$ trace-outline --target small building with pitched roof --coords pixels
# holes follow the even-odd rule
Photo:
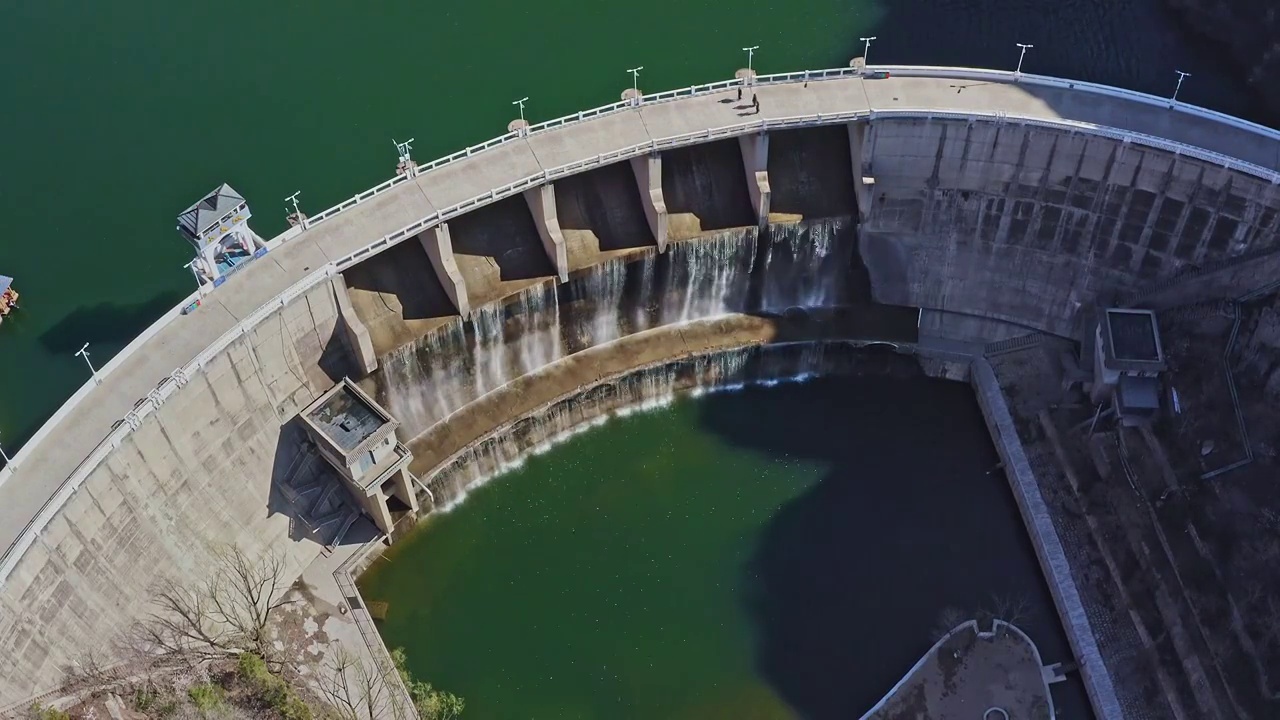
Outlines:
[[[244,198],[228,184],[223,183],[184,211],[177,217],[177,229],[195,248],[198,257],[189,265],[200,284],[218,285],[243,263],[266,252],[266,243],[248,227],[251,212]]]

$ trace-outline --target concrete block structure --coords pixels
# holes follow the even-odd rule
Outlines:
[[[299,418],[320,454],[336,471],[355,501],[362,507],[382,532],[390,534],[395,526],[396,517],[404,513],[417,514],[419,507],[408,468],[413,456],[396,438],[397,421],[349,379],[344,379],[322,395],[299,414]]]

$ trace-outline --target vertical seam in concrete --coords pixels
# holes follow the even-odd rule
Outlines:
[[[1118,211],[1115,225],[1108,241],[1108,248],[1113,250],[1120,241],[1120,235],[1125,223],[1134,192],[1134,184],[1141,175],[1146,157],[1146,151],[1139,149],[1137,162],[1132,175],[1123,185],[1124,198]]]
[[[1201,164],[1197,163],[1196,167],[1197,171],[1196,180],[1184,205],[1173,233],[1171,250],[1171,254],[1175,262],[1190,264],[1194,262],[1195,252],[1193,247],[1188,257],[1178,258],[1178,251],[1183,248],[1183,237],[1185,233],[1185,228],[1191,213],[1196,206],[1205,177],[1205,167]],[[1182,156],[1178,156],[1179,161]]]
[[[1086,223],[1084,234],[1087,245],[1082,254],[1087,265],[1092,265],[1095,259],[1097,239],[1096,234],[1099,216],[1106,204],[1111,192],[1113,170],[1118,159],[1123,153],[1123,147],[1112,143],[1107,163],[1101,177]]]
[[[1061,253],[1062,241],[1067,225],[1076,225],[1078,210],[1072,206],[1071,202],[1076,186],[1076,181],[1080,175],[1088,147],[1087,140],[1082,140],[1074,172],[1070,175],[1061,207],[1063,216],[1055,235],[1052,249],[1053,253]],[[1081,136],[1075,131],[1071,131],[1068,137],[1075,139]]]
[[[1222,212],[1226,199],[1229,195],[1233,186],[1232,174],[1225,168],[1221,168],[1221,173],[1226,179],[1218,191],[1219,195],[1211,216],[1196,246],[1193,257],[1195,263],[1199,264],[1203,262],[1208,244],[1215,230]]]
[[[1044,210],[1044,198],[1056,155],[1059,137],[1056,133],[1052,135],[1052,143],[1044,167],[1041,180],[1036,194],[1032,217],[1028,225],[1025,238],[1034,238],[1038,244],[1040,227],[1043,222]]]
[[[1175,157],[1170,160],[1169,167],[1163,178],[1158,192],[1146,219],[1143,232],[1138,241],[1138,249],[1130,263],[1130,272],[1137,272],[1147,255],[1152,253],[1149,249],[1151,236],[1154,232],[1154,224],[1160,215],[1168,190],[1172,183],[1177,162]]]

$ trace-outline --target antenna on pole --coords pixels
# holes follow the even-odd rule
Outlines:
[[[300,211],[297,198],[300,196],[300,191],[296,191],[286,198],[286,202],[291,204],[293,212],[286,215],[290,226],[300,226],[304,229],[307,229],[306,216]]]
[[[398,157],[397,174],[413,177],[417,175],[417,164],[411,159],[411,143],[416,140],[412,138],[402,143],[397,141],[393,138],[393,144],[395,145]]]

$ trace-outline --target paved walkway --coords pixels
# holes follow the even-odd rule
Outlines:
[[[968,621],[938,641],[885,698],[864,716],[863,720],[1053,720],[1052,701],[1037,648],[1024,633],[998,620],[992,633],[979,633],[976,621]]]
[[[1023,84],[914,77],[868,80],[849,78],[759,86],[760,115],[739,108],[734,90],[652,104],[561,127],[508,143],[427,172],[302,233],[244,269],[207,297],[199,310],[164,327],[53,428],[50,438],[21,456],[18,469],[0,472],[0,548],[9,548],[42,505],[127,412],[156,385],[256,309],[311,272],[438,210],[543,171],[631,145],[681,134],[735,126],[749,120],[876,109],[972,112],[1004,111],[1012,116],[1083,121],[1164,137],[1235,157],[1271,169],[1280,168],[1280,144],[1251,132],[1184,113],[1117,97]]]

